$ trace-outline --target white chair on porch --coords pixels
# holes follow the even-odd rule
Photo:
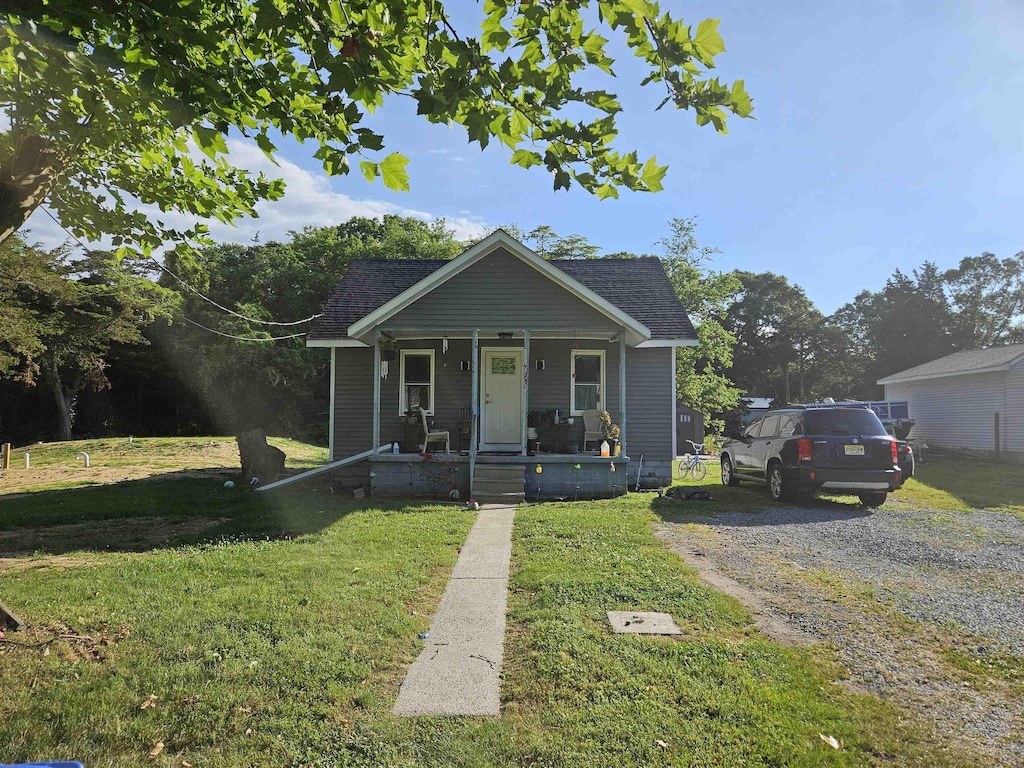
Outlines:
[[[420,446],[422,452],[426,454],[428,445],[433,442],[444,442],[445,446],[445,453],[450,453],[450,433],[446,430],[430,431],[425,411],[421,408],[416,408],[419,411],[424,437],[423,441]]]
[[[597,409],[584,410],[582,415],[584,426],[583,451],[587,451],[587,443],[595,441],[599,443],[605,439],[605,434],[601,424]]]

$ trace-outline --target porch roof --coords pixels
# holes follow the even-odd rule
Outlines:
[[[651,342],[680,341],[694,343],[697,337],[685,309],[679,301],[660,260],[653,257],[634,258],[616,258],[585,260],[553,260],[546,263],[565,276],[570,283],[577,284],[649,331]],[[452,261],[445,260],[356,259],[351,263],[345,276],[330,297],[319,320],[310,328],[308,342],[350,341],[349,329],[429,278]],[[467,317],[466,329],[486,322],[482,317],[478,323]]]

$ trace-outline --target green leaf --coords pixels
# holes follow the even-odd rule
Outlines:
[[[609,198],[609,197],[618,199],[619,195],[617,189],[609,182],[598,187],[595,191],[599,199],[603,200]]]
[[[640,175],[649,192],[658,192],[663,189],[662,180],[667,172],[669,166],[657,166],[656,157],[652,156],[644,165]]]
[[[255,141],[259,147],[268,158],[273,159],[272,156],[277,149],[275,145],[273,144],[265,133],[259,133],[255,135]]]
[[[410,159],[399,153],[392,153],[380,163],[380,170],[385,186],[396,191],[409,191],[409,175],[405,168]]]
[[[360,161],[359,165],[364,176],[371,184],[379,174],[379,166],[376,162],[368,161]]]
[[[720,19],[705,19],[698,25],[697,32],[692,41],[696,52],[701,61],[708,66],[713,66],[713,57],[726,51],[723,37],[717,32]]]
[[[534,165],[538,165],[542,163],[542,158],[540,154],[528,150],[520,149],[514,152],[511,159],[511,163],[518,165],[524,168],[528,168]]]
[[[221,133],[214,129],[201,126],[196,126],[193,130],[193,136],[197,144],[204,153],[212,159],[216,159],[216,154],[219,152],[227,155],[228,151],[225,138]]]

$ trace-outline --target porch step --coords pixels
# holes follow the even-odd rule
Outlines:
[[[516,504],[525,500],[525,464],[478,464],[475,468],[473,487],[474,498],[481,503],[504,504]]]

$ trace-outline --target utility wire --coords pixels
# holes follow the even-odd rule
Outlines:
[[[297,338],[305,336],[306,332],[282,336],[263,338],[245,337],[229,334],[210,328],[190,319],[187,317],[182,316],[183,320],[188,323],[199,328],[223,337],[236,340],[255,342],[269,342]]]
[[[179,276],[151,257],[145,257],[158,268],[175,279],[184,287],[200,298],[221,310],[248,322],[265,325],[285,327],[299,325],[309,322],[322,316],[322,314],[316,314],[301,320],[288,322],[268,321],[249,317],[222,305],[201,293],[198,289],[187,283]],[[67,229],[47,208],[43,208],[44,212],[88,253],[93,252],[81,240]],[[294,338],[292,337],[280,337],[284,338]]]

